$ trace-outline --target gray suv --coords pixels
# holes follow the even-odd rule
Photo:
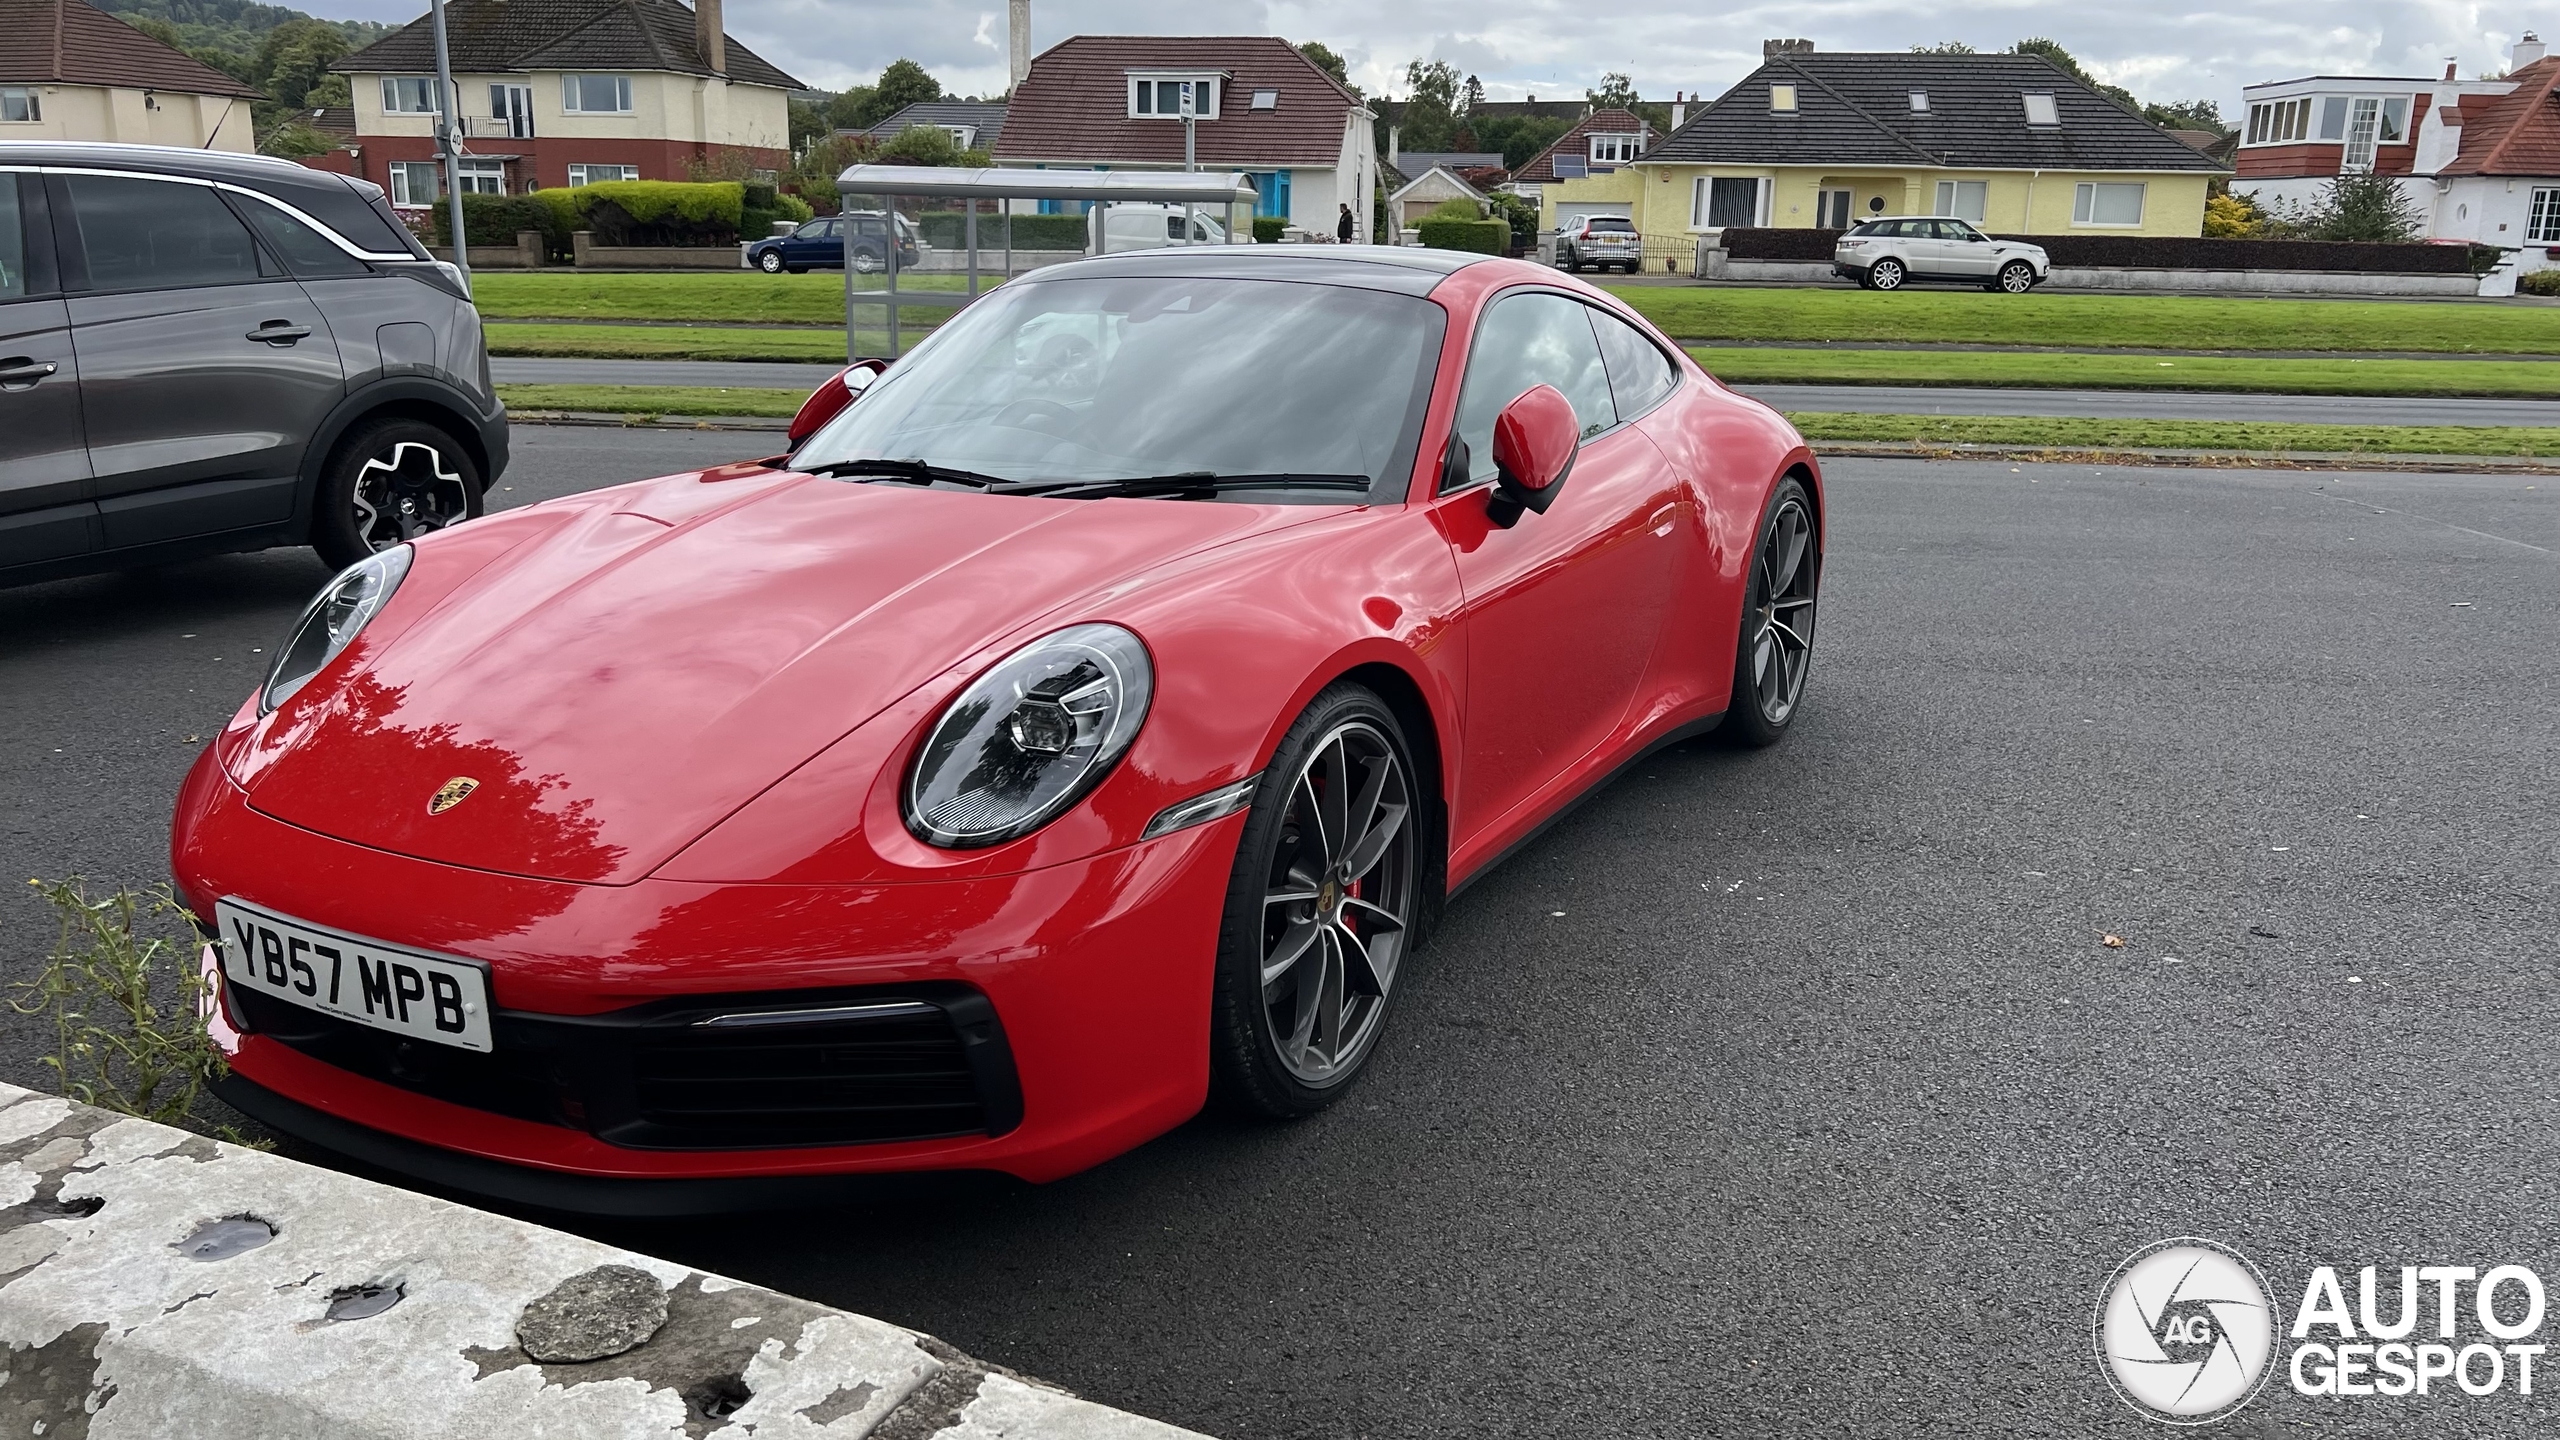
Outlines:
[[[282,160],[167,148],[102,144],[0,143],[0,585],[215,552],[307,543],[337,567],[415,534],[474,517],[508,457],[507,417],[491,386],[479,318],[457,273],[429,258],[386,205],[379,187]]]

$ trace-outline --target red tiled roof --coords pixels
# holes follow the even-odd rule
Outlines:
[[[2438,173],[2445,175],[2515,175],[2541,177],[2560,176],[2560,55],[2535,61],[2509,75],[2516,88],[2502,96],[2464,94],[2459,102],[2462,130],[2458,156]]]
[[[1340,159],[1347,117],[1361,101],[1285,41],[1270,37],[1172,37],[1075,36],[1040,54],[1011,97],[996,154],[1000,160],[1082,164],[1181,163],[1184,126],[1172,121],[1129,117],[1127,71],[1192,70],[1224,74],[1217,119],[1196,124],[1197,162],[1210,168],[1331,167]],[[1276,109],[1251,110],[1252,91],[1277,90]]]
[[[1552,159],[1557,150],[1589,152],[1583,137],[1593,133],[1610,134],[1635,133],[1646,137],[1639,149],[1648,148],[1653,137],[1650,126],[1639,117],[1622,108],[1611,107],[1593,110],[1553,143],[1524,164],[1513,176],[1516,183],[1548,183],[1559,179],[1553,170]]]
[[[456,74],[562,69],[643,70],[707,76],[715,74],[696,42],[696,12],[675,0],[450,0],[446,15],[450,63]],[[431,12],[370,46],[341,58],[330,67],[341,73],[432,73],[436,70]],[[729,36],[724,44],[728,81],[796,90],[801,83]]]
[[[145,34],[80,0],[0,0],[0,82],[65,84],[160,90],[189,94],[260,98],[259,91]]]

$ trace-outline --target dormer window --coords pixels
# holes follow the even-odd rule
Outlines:
[[[1187,87],[1191,97],[1194,117],[1203,121],[1217,118],[1222,83],[1215,73],[1149,72],[1130,76],[1129,115],[1133,118],[1155,118],[1178,119],[1183,115],[1183,99]]]
[[[2029,126],[2044,127],[2059,126],[2059,120],[2055,97],[2052,93],[2024,93],[2022,97],[2026,122]]]
[[[1908,106],[1911,113],[1920,114],[1929,112],[1930,106],[1928,91],[1923,90],[1911,90],[1908,96]]]
[[[1630,163],[1635,159],[1641,148],[1641,136],[1630,133],[1593,133],[1588,136],[1590,159],[1592,163],[1613,165]]]
[[[1792,113],[1798,109],[1797,88],[1794,84],[1772,84],[1769,88],[1769,108],[1774,113]]]

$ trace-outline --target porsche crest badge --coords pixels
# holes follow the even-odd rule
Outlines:
[[[427,808],[430,815],[440,815],[460,804],[478,788],[480,782],[469,776],[457,776],[446,781],[435,791],[428,803]]]

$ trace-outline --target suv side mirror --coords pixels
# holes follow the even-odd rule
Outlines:
[[[794,450],[860,396],[889,367],[889,360],[876,358],[858,361],[824,383],[805,401],[793,418],[787,436],[787,444]]]
[[[1515,398],[1498,414],[1493,428],[1492,455],[1497,471],[1496,483],[1487,503],[1490,520],[1502,529],[1514,525],[1524,511],[1542,513],[1548,509],[1568,477],[1579,449],[1580,427],[1570,402],[1553,385],[1539,384]]]

